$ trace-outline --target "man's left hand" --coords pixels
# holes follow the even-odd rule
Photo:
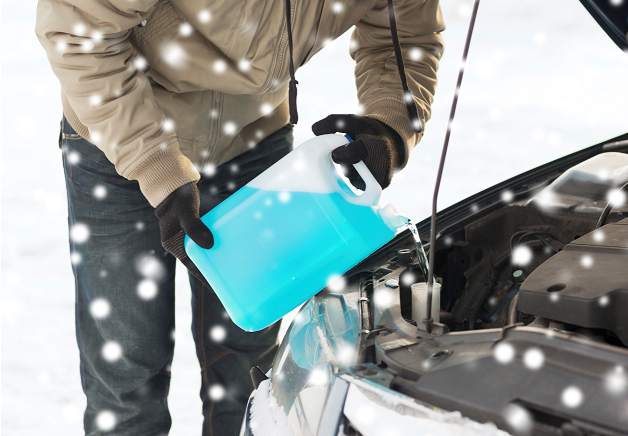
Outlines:
[[[398,167],[399,157],[404,151],[404,144],[399,134],[393,129],[384,123],[371,117],[348,114],[333,114],[313,124],[312,129],[315,135],[331,134],[339,132],[348,134],[354,141],[332,151],[332,161],[342,165],[345,172],[350,181],[356,188],[364,190],[366,185],[353,166],[353,164],[363,161],[383,189],[389,186],[394,172]]]

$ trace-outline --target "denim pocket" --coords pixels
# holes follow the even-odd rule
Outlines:
[[[59,148],[62,148],[64,141],[71,140],[79,140],[84,138],[78,134],[72,127],[63,115],[60,125]]]

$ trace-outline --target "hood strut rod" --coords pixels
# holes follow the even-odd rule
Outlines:
[[[475,21],[480,0],[475,0],[468,30],[460,68],[449,118],[444,143],[442,150],[433,196],[431,222],[429,262],[429,270],[427,284],[427,301],[426,314],[428,317],[423,320],[427,332],[431,333],[434,320],[431,315],[432,311],[432,302],[435,260],[436,224],[437,216],[437,200],[445,161],[454,118],[462,80],[464,72]]]

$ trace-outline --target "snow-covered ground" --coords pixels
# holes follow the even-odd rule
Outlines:
[[[57,141],[61,112],[58,83],[34,34],[35,0],[2,0],[2,230],[2,432],[5,436],[56,435],[82,435],[81,417],[85,402],[80,385],[73,319],[74,291],[69,258],[64,181]],[[515,2],[484,0],[480,6],[438,205],[443,208],[479,190],[558,157],[628,131],[625,103],[628,99],[628,56],[618,49],[576,0],[524,0]],[[434,179],[472,4],[470,0],[443,0],[443,10],[448,27],[444,35],[447,46],[439,74],[440,83],[426,135],[411,157],[409,167],[396,176],[383,198],[418,221],[429,214]],[[353,112],[357,105],[347,33],[298,72],[300,121],[295,133],[297,145],[311,137],[309,125],[330,113]],[[173,418],[172,435],[199,435],[201,426],[200,377],[189,326],[190,322],[190,290],[182,273],[177,280],[177,341],[169,403]]]

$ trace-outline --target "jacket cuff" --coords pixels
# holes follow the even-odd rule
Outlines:
[[[405,146],[403,150],[399,150],[398,161],[398,169],[404,168],[408,162],[410,153],[422,137],[423,133],[418,134],[413,130],[404,101],[396,98],[384,98],[379,99],[365,107],[364,115],[378,120],[386,124],[397,132],[400,136]],[[424,126],[427,119],[419,106],[417,107]]]
[[[156,207],[171,193],[178,188],[192,182],[197,183],[200,179],[200,175],[193,165],[191,161],[180,152],[178,140],[174,137],[163,139],[152,146],[148,152],[142,157],[141,162],[130,169],[126,169],[121,175],[130,180],[137,180],[144,195],[152,206]]]

